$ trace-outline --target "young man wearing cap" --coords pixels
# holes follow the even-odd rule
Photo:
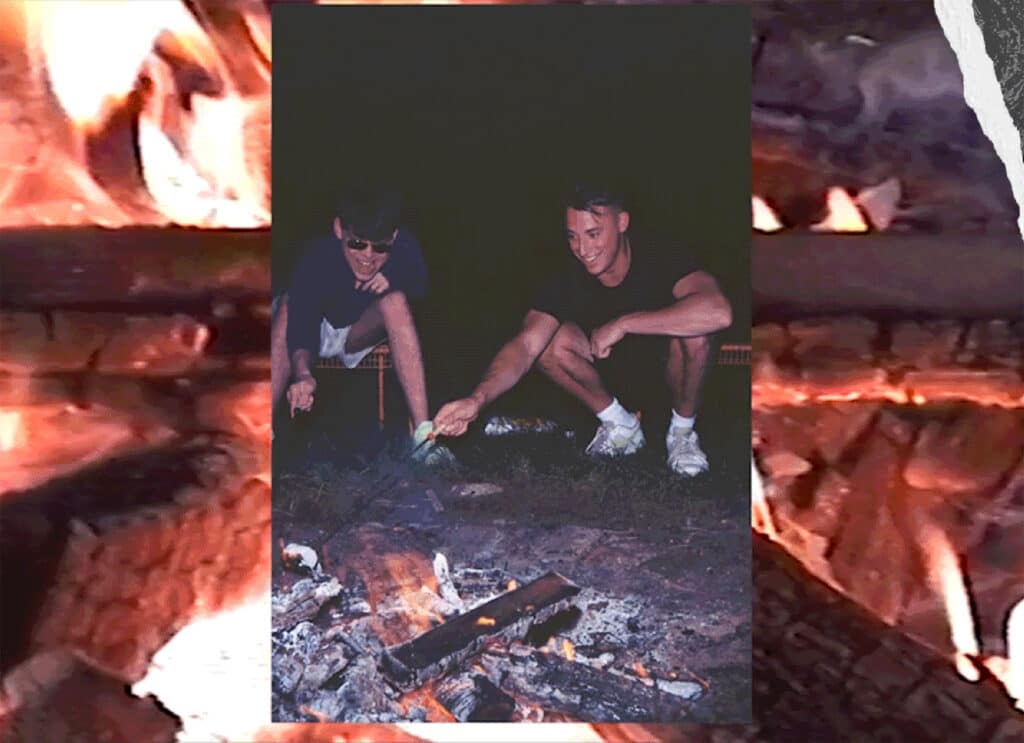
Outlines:
[[[317,384],[312,372],[316,358],[335,358],[351,369],[385,339],[389,342],[398,381],[404,393],[416,433],[413,440],[418,444],[430,430],[425,375],[420,343],[409,302],[421,298],[427,290],[427,272],[418,241],[410,231],[399,225],[399,198],[387,192],[370,192],[347,196],[334,219],[331,234],[311,243],[294,273],[289,289],[276,309],[272,327],[272,403],[275,408],[285,388],[292,418],[296,411],[309,411],[314,403]],[[423,455],[431,443],[417,452]]]
[[[610,390],[605,378],[609,358],[628,370],[627,385],[647,385],[642,364],[654,352],[672,396],[672,418],[666,437],[668,467],[685,476],[695,476],[710,467],[693,428],[702,382],[710,360],[711,335],[731,325],[731,307],[712,276],[699,269],[685,250],[657,251],[653,242],[629,232],[630,216],[620,195],[603,189],[577,185],[564,200],[567,241],[574,259],[566,270],[555,276],[534,299],[519,334],[502,347],[475,390],[467,397],[445,404],[434,418],[435,431],[440,435],[460,436],[485,406],[515,385],[536,362],[547,376],[589,408],[599,418],[599,429],[585,451],[592,456],[630,455],[644,446],[645,440],[638,416],[625,408]]]

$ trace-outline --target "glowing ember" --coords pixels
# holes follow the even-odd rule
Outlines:
[[[0,411],[0,452],[8,452],[14,449],[18,444],[21,437],[22,427],[21,414],[16,411]]]
[[[496,624],[496,620],[491,617],[481,616],[476,620],[475,624],[478,626],[493,626]]]
[[[567,639],[563,639],[562,645],[563,649],[563,653],[567,660],[573,661],[575,657],[575,652],[573,644]]]
[[[765,495],[762,480],[752,458],[751,463],[751,491],[752,525],[755,530],[774,540],[778,537],[773,520],[770,507]]]
[[[784,226],[779,220],[773,211],[764,200],[757,196],[752,196],[752,217],[754,230],[762,232],[774,232],[782,229]]]
[[[1017,708],[1024,712],[1024,598],[1015,605],[1011,611],[1007,620],[1006,637],[1008,666],[1004,682],[1008,692],[1017,702]]]
[[[837,187],[829,188],[827,198],[828,216],[821,222],[812,226],[810,230],[822,232],[866,232],[868,227],[859,209],[851,197],[844,189]]]
[[[972,660],[980,655],[970,599],[958,558],[947,536],[938,528],[929,524],[920,529],[921,544],[925,557],[928,582],[943,599],[949,624],[952,643],[955,649],[954,661],[958,672],[965,679],[972,682],[979,680],[979,671]]]
[[[640,678],[647,679],[649,678],[649,674],[640,662],[636,661],[632,667],[634,671]]]
[[[0,411],[0,493],[33,487],[52,478],[71,473],[87,465],[113,455],[168,440],[174,434],[170,428],[154,423],[140,423],[123,414],[97,405],[85,410],[64,404],[52,404],[26,406],[18,411]]]
[[[192,741],[254,740],[256,731],[269,722],[270,673],[270,591],[257,599],[211,616],[201,617],[182,629],[155,655],[148,674],[131,688],[133,693],[140,696],[153,693],[169,711],[181,717],[183,726],[177,738],[180,743]]]
[[[523,726],[518,724],[474,723],[442,723],[438,724],[402,723],[397,726],[410,734],[435,743],[477,743],[482,740],[491,743],[518,743],[524,739]],[[528,738],[535,743],[599,743],[605,739],[589,724],[568,723],[530,724]]]

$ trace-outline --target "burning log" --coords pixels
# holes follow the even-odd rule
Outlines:
[[[753,331],[752,403],[755,409],[786,405],[863,400],[883,400],[901,404],[958,400],[1013,409],[1024,407],[1024,325],[1003,320],[966,321],[935,321],[922,324],[901,322],[890,324],[858,316],[759,324]]]
[[[458,722],[502,722],[511,720],[515,709],[515,700],[503,692],[486,677],[478,674],[467,676],[455,676],[441,683],[436,690],[436,698],[451,714]]]
[[[569,607],[580,588],[558,574],[551,572],[524,586],[510,591],[403,644],[385,650],[381,658],[382,671],[401,689],[410,690],[457,666],[466,659],[476,654],[489,641],[523,636],[530,623],[540,622]]]
[[[522,653],[504,654],[484,653],[479,660],[489,678],[510,694],[547,709],[554,709],[579,719],[624,722],[651,722],[700,721],[707,715],[693,703],[702,695],[702,687],[697,683],[652,681],[636,675],[612,671],[603,671],[561,657],[553,653],[536,652]]]
[[[754,538],[754,670],[754,706],[758,711],[756,740],[834,740],[838,737],[848,740],[1020,740],[1024,734],[1024,720],[1008,705],[999,687],[990,680],[972,684],[962,681],[950,664],[934,662],[937,656],[918,643],[818,582],[777,546],[758,536]]]
[[[1021,236],[1011,233],[980,236],[891,234],[851,235],[788,233],[753,237],[751,272],[755,316],[830,313],[870,314],[895,313],[950,317],[1020,317],[1022,309],[1020,286],[1024,285],[1024,263],[1020,261]]]
[[[73,654],[58,652],[37,656],[15,669],[5,681],[5,692],[22,698],[12,700],[14,709],[9,716],[0,720],[0,737],[9,743],[31,743],[38,741],[104,740],[113,743],[173,743],[180,723],[152,698],[134,697],[125,690],[126,680],[104,670]]]
[[[252,450],[265,472],[269,473],[269,382],[238,382],[239,375],[216,372],[171,380],[92,374],[55,374],[28,377],[0,375],[0,493],[35,487],[51,478],[70,475],[106,457],[127,455],[167,444],[178,434],[188,436],[200,431],[226,433],[241,440],[254,439],[256,443]]]
[[[270,495],[258,460],[240,440],[227,437],[198,437],[112,460],[32,490],[7,494],[0,502],[0,555],[5,565],[23,565],[26,569],[5,573],[1,662],[6,669],[32,653],[59,646],[70,647],[131,679],[142,676],[153,653],[193,615],[238,601],[264,582],[269,571]]]
[[[185,311],[191,303],[231,300],[265,302],[270,290],[270,240],[268,231],[236,232],[131,227],[115,231],[87,228],[5,230],[0,238],[0,275],[4,275],[4,306],[26,309],[50,310],[60,307],[100,306],[111,310],[127,308],[136,311],[147,306],[176,312]]]

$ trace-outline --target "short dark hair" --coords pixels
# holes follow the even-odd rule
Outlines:
[[[575,182],[568,187],[563,197],[563,207],[594,213],[600,208],[612,208],[618,211],[625,210],[626,199],[621,191],[614,190],[601,183],[591,182]]]
[[[401,213],[401,197],[397,191],[385,188],[364,188],[345,190],[339,200],[336,214],[345,229],[361,238],[372,241],[385,241],[390,239],[399,224]]]

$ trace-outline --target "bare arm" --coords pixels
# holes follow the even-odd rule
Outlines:
[[[293,376],[296,380],[311,376],[311,362],[310,364],[311,355],[309,351],[304,349],[297,349],[292,355],[292,364]]]
[[[554,317],[531,309],[526,316],[520,333],[502,347],[490,365],[481,382],[469,396],[446,404],[439,410],[434,420],[435,431],[443,435],[459,436],[464,433],[483,407],[514,386],[526,373],[551,341],[558,329],[559,323]]]
[[[627,314],[617,320],[623,331],[628,334],[667,335],[682,337],[705,335],[727,328],[732,322],[732,312],[730,304],[721,292],[714,277],[702,271],[696,271],[678,280],[673,288],[674,303],[662,309]]]
[[[400,292],[392,292],[383,296],[379,301],[379,306],[393,355],[396,374],[407,400],[414,427],[428,419],[428,407],[425,374],[420,344],[411,309],[404,294]]]
[[[559,327],[558,321],[548,314],[530,310],[525,318],[521,332],[503,346],[488,368],[482,380],[470,396],[477,400],[482,408],[513,387],[528,371],[553,338]]]

